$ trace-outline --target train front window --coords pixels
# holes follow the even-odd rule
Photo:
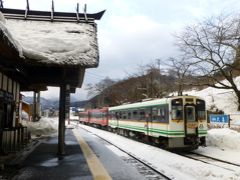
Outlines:
[[[191,107],[186,107],[186,120],[189,121],[195,121],[195,107],[189,106]]]
[[[182,120],[183,118],[183,100],[181,99],[174,99],[176,100],[172,100],[172,119],[175,120]]]

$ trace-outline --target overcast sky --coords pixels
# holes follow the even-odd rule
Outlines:
[[[237,13],[240,9],[240,0],[151,0],[55,0],[55,11],[74,12],[78,1],[82,10],[83,4],[87,3],[89,13],[93,13],[101,11],[105,9],[107,10],[101,20],[97,21],[98,27],[98,38],[100,53],[100,63],[98,68],[86,70],[83,88],[89,83],[96,83],[105,77],[109,77],[115,79],[121,79],[125,77],[127,73],[132,74],[136,70],[138,65],[153,62],[158,58],[164,60],[177,54],[177,50],[174,44],[174,34],[179,33],[185,26],[190,25],[209,17],[221,14]],[[50,11],[51,7],[51,0],[29,0],[30,4],[30,9],[35,10],[39,10]],[[4,7],[9,8],[14,8],[25,9],[26,5],[26,0],[4,0]],[[50,91],[42,93],[43,96],[50,98],[57,98],[59,90],[56,88],[50,88]],[[82,90],[78,90],[75,96],[80,100],[87,99],[86,91]]]

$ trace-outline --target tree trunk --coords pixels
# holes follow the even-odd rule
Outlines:
[[[240,111],[240,92],[238,92],[240,91],[236,92],[237,99],[238,101],[237,100],[238,104],[238,109],[236,110]]]

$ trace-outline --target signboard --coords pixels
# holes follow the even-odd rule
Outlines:
[[[209,116],[210,122],[210,123],[215,124],[228,124],[229,122],[229,116],[227,115],[219,115],[213,114]]]

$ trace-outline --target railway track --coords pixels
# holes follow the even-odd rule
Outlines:
[[[184,153],[176,153],[187,158],[193,159],[194,160],[201,161],[201,162],[215,166],[228,170],[235,172],[240,172],[240,164],[238,164],[226,161],[219,159],[204,155],[193,152],[188,152]]]
[[[151,165],[144,161],[138,158],[132,154],[117,146],[109,141],[86,129],[82,127],[78,127],[82,129],[83,129],[93,135],[97,137],[105,142],[109,145],[115,148],[125,154],[122,158],[125,162],[132,165],[137,168],[139,173],[143,175],[148,180],[170,180],[173,178],[169,177],[162,172],[151,166]]]

